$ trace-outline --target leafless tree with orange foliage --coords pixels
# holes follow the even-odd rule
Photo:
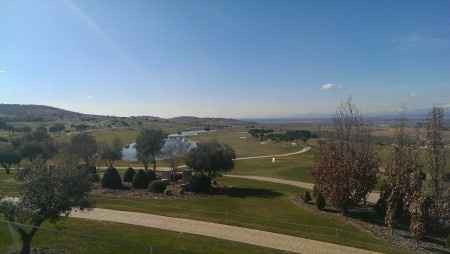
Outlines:
[[[321,142],[319,149],[319,159],[314,168],[313,173],[318,191],[323,194],[330,203],[344,213],[350,208],[358,205],[365,201],[368,194],[375,187],[377,179],[378,161],[371,139],[371,133],[370,128],[354,105],[349,100],[338,108],[333,124],[333,129],[329,138]]]

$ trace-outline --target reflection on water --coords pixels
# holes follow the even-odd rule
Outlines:
[[[201,130],[197,130],[195,131],[184,131],[182,132],[169,135],[167,139],[166,138],[165,143],[161,151],[164,151],[170,146],[177,142],[181,142],[182,144],[183,145],[187,147],[187,152],[191,149],[196,147],[196,143],[187,139],[186,138],[186,137],[195,136],[202,133],[210,132],[212,131]],[[136,145],[137,144],[133,143],[128,145],[122,149],[122,160],[131,161],[137,161],[137,156]],[[156,159],[163,159],[163,154]]]

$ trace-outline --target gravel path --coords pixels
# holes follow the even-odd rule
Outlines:
[[[255,180],[282,184],[298,187],[310,190],[313,190],[314,184],[305,182],[289,180],[282,179],[270,177],[257,176],[235,175],[231,174],[227,174],[226,177]],[[374,204],[378,201],[380,197],[380,193],[376,192],[373,192],[368,195],[367,201]]]
[[[127,224],[155,228],[172,231],[199,235],[243,243],[297,253],[330,254],[377,254],[375,252],[329,243],[312,240],[286,235],[257,230],[245,228],[195,220],[170,217],[148,214],[95,208],[89,211],[79,212],[73,212],[70,216],[76,218],[122,223]]]

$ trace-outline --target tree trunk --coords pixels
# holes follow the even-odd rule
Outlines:
[[[22,247],[20,253],[21,254],[30,254],[31,252],[31,238],[27,236],[28,237],[22,237]]]
[[[157,167],[155,158],[153,161],[153,171],[156,172],[156,167]]]

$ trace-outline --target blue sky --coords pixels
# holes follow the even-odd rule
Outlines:
[[[45,104],[88,113],[123,115],[156,115],[166,117],[183,115],[240,117],[278,117],[334,111],[339,102],[350,96],[364,112],[394,111],[404,107],[413,109],[439,105],[450,105],[450,0],[421,1],[289,1],[247,0],[243,1],[137,0],[126,1],[118,0],[17,0],[2,2],[0,10],[0,103]]]

